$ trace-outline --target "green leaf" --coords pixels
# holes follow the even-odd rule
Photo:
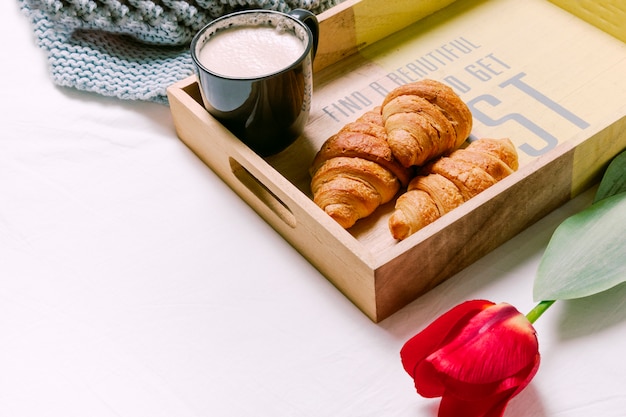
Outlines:
[[[626,191],[626,150],[615,156],[607,168],[598,188],[594,201],[594,203],[611,196]]]
[[[626,191],[600,200],[581,212],[567,219],[557,228],[548,245],[539,266],[537,275],[534,283],[533,296],[536,301],[572,299],[584,297],[604,291],[626,281]]]

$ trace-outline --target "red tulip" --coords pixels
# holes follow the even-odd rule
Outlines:
[[[402,364],[409,375],[414,379],[417,392],[426,398],[442,397],[438,417],[502,417],[509,400],[525,388],[538,370],[540,358],[536,333],[528,319],[511,305],[505,303],[497,304],[483,300],[475,300],[460,304],[438,318],[421,332],[406,342],[401,351]]]

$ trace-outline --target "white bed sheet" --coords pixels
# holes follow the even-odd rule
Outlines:
[[[0,1],[0,25],[5,51],[1,76],[2,83],[0,155],[0,417],[96,417],[184,416],[434,417],[438,401],[420,398],[400,365],[399,350],[404,342],[444,311],[467,299],[481,298],[512,303],[524,313],[532,308],[531,287],[538,262],[554,229],[563,219],[589,205],[594,190],[583,194],[382,323],[373,324],[239,198],[177,139],[168,107],[158,104],[121,101],[51,85],[43,52],[35,46],[30,22],[20,14],[16,0]],[[506,417],[605,417],[626,415],[626,285],[587,299],[556,303],[537,323],[543,364],[530,386],[510,403]]]

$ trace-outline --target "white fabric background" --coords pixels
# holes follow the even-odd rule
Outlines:
[[[434,417],[438,401],[419,398],[400,364],[399,349],[405,341],[444,311],[467,299],[480,298],[513,303],[522,313],[532,309],[531,287],[538,262],[554,229],[562,220],[590,204],[593,189],[558,210],[382,323],[373,324],[187,149],[176,137],[168,107],[157,104],[121,101],[52,86],[43,53],[35,47],[29,22],[19,13],[16,1],[1,1],[0,26],[5,53],[1,71],[2,88],[0,150],[0,416],[5,417],[185,417],[189,416]],[[605,417],[626,415],[626,285],[587,299],[556,303],[537,323],[543,364],[530,386],[511,402],[505,417]]]

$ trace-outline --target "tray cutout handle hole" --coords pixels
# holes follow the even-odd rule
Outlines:
[[[194,82],[182,88],[183,91],[195,101],[202,106],[203,106],[203,101],[200,89],[198,82]]]
[[[285,223],[292,228],[295,228],[297,223],[295,217],[289,208],[273,193],[243,166],[231,157],[229,157],[229,163],[232,172],[239,181],[255,195],[270,209]]]

